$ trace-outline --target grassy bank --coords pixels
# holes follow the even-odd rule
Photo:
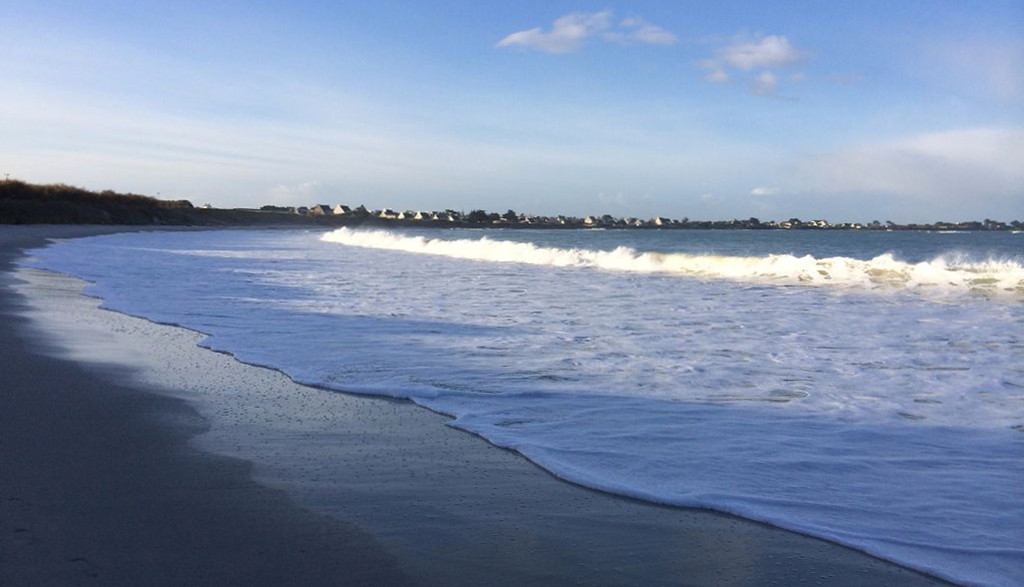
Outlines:
[[[2,180],[0,184],[0,224],[59,224],[247,226],[282,225],[318,225],[341,226],[352,221],[347,219],[331,217],[318,218],[299,215],[289,212],[240,209],[216,209],[196,208],[188,200],[162,200],[143,195],[118,193],[109,190],[97,192],[63,184],[31,184],[17,180]]]

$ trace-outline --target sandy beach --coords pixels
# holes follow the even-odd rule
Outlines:
[[[200,334],[97,309],[98,301],[78,295],[82,283],[51,275],[13,275],[13,263],[25,249],[44,245],[47,238],[67,238],[120,230],[107,227],[0,227],[0,344],[4,356],[0,418],[0,585],[384,585],[575,584],[598,585],[768,585],[772,584],[923,585],[944,583],[844,547],[718,513],[665,507],[588,490],[557,479],[517,454],[445,425],[446,418],[407,402],[348,395],[297,385],[281,374],[196,347]]]

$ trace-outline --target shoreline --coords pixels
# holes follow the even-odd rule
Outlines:
[[[268,491],[261,484],[286,490],[285,506],[311,515],[304,507],[356,528],[370,544],[376,543],[400,570],[424,583],[524,582],[562,584],[575,581],[595,584],[652,583],[720,583],[726,578],[737,584],[790,583],[845,578],[856,584],[945,584],[935,579],[839,545],[714,512],[672,508],[598,492],[561,481],[514,452],[498,449],[479,437],[443,425],[446,418],[407,402],[334,393],[296,384],[278,372],[243,364],[224,354],[221,358],[236,365],[229,379],[224,379],[224,370],[202,385],[214,389],[262,385],[279,393],[252,400],[249,393],[234,395],[224,404],[197,408],[206,422],[200,425],[167,406],[185,401],[192,410],[197,403],[196,389],[179,394],[122,367],[80,367],[81,360],[63,362],[88,373],[95,369],[125,396],[157,398],[160,423],[148,422],[143,435],[192,432],[192,444],[223,454],[246,470],[248,492]],[[194,332],[109,312],[121,327],[134,321],[140,336],[178,336],[186,348]],[[0,238],[0,270],[6,270],[20,249],[60,231],[51,227],[22,231],[33,234],[19,243]],[[11,299],[10,284],[5,280],[0,311],[25,336],[24,305]],[[268,401],[285,416],[273,426],[245,424],[266,411]],[[193,356],[209,371],[213,352],[193,346]],[[188,448],[190,463],[226,458]],[[218,408],[245,412],[233,421],[216,416]],[[26,355],[55,363],[63,360],[36,356],[39,350],[19,348]],[[47,437],[44,422],[35,422],[36,436]],[[101,389],[93,400],[101,407],[107,399]],[[335,420],[306,423],[317,415]],[[20,466],[46,467],[51,463],[24,463]],[[248,439],[252,446],[238,449]]]
[[[54,356],[54,342],[31,332],[25,300],[12,291],[11,263],[23,248],[42,244],[43,236],[66,237],[114,231],[109,228],[52,228],[0,232],[0,343],[5,359],[0,422],[0,554],[0,584],[21,585],[231,585],[335,584],[341,575],[353,584],[414,584],[384,547],[355,527],[298,507],[282,492],[253,483],[250,463],[195,450],[189,442],[210,427],[186,401],[118,382],[118,367],[92,368]]]

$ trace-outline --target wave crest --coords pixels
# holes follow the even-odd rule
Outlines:
[[[906,289],[921,288],[1001,294],[1024,295],[1024,266],[1013,260],[972,261],[965,258],[941,256],[929,261],[910,263],[898,260],[889,252],[866,261],[845,257],[816,258],[810,255],[773,254],[762,256],[730,256],[706,254],[643,252],[622,245],[611,251],[571,248],[542,247],[529,243],[489,239],[445,239],[403,235],[383,230],[359,230],[341,228],[323,235],[322,240],[349,246],[397,251],[487,262],[518,263],[559,267],[582,267],[642,273],[660,273],[703,278],[784,284],[829,285],[844,287]]]

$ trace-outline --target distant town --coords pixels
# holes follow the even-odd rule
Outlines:
[[[510,209],[504,213],[490,212],[480,209],[466,213],[454,210],[434,211],[411,210],[399,211],[388,208],[372,210],[359,206],[317,204],[312,206],[288,207],[269,205],[260,207],[260,211],[295,214],[309,217],[359,223],[423,226],[444,226],[552,228],[658,229],[754,229],[781,230],[800,229],[823,230],[884,230],[979,231],[1024,231],[1024,222],[1017,220],[1006,222],[989,219],[974,221],[897,224],[893,222],[876,220],[866,223],[833,223],[823,219],[804,220],[793,218],[779,221],[771,220],[763,221],[755,217],[727,220],[694,220],[687,218],[677,219],[659,216],[650,218],[618,217],[606,214],[579,217],[561,215],[549,216],[518,213]]]
[[[97,224],[205,226],[373,226],[572,229],[695,229],[925,231],[1024,231],[1024,222],[1017,220],[1007,222],[990,219],[922,224],[899,224],[889,221],[875,220],[865,223],[851,222],[833,223],[825,219],[808,219],[762,220],[755,218],[724,220],[699,220],[658,216],[650,218],[618,217],[608,214],[581,216],[556,215],[552,216],[518,213],[511,209],[501,213],[477,209],[467,213],[451,209],[440,211],[369,209],[364,206],[318,204],[298,207],[267,205],[257,208],[216,208],[207,204],[196,206],[186,199],[158,199],[147,195],[119,193],[108,190],[99,192],[65,184],[32,184],[16,179],[0,178],[0,224]]]

